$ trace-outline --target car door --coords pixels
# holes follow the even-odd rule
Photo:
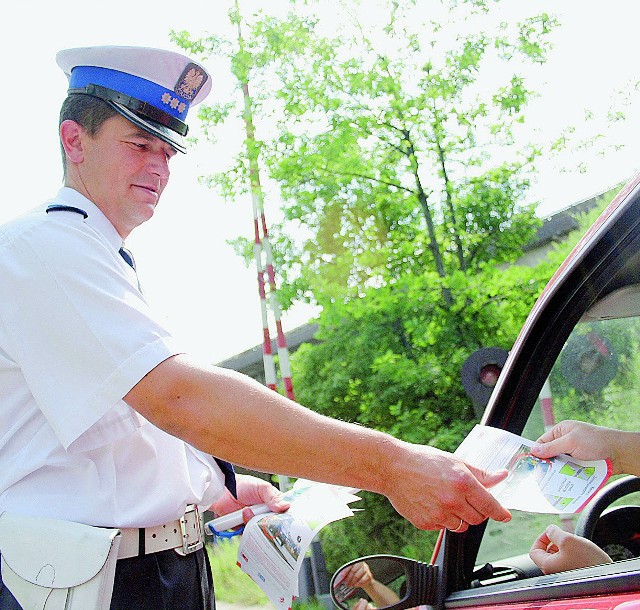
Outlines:
[[[640,431],[640,176],[631,180],[597,220],[551,280],[537,302],[512,349],[482,419],[483,424],[508,430],[534,440],[558,420],[575,419],[628,430]],[[515,511],[513,521],[505,525],[493,522],[471,528],[463,534],[443,533],[433,559],[438,568],[438,588],[434,608],[536,608],[640,610],[640,503],[637,492],[616,501],[630,508],[616,511],[609,509],[617,532],[599,533],[614,563],[544,576],[527,556],[534,539],[552,522],[571,532],[576,524],[576,515],[560,517]]]

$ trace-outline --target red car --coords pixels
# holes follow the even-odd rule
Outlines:
[[[640,431],[640,175],[629,182],[588,231],[554,275],[533,308],[508,357],[480,423],[536,440],[554,422],[571,418],[623,429]],[[475,526],[461,534],[442,532],[434,555],[429,563],[389,556],[364,557],[350,562],[367,561],[375,575],[394,592],[398,602],[381,606],[398,610],[422,605],[432,609],[573,610],[640,610],[640,477],[624,476],[611,478],[579,515],[564,516],[516,512],[510,524],[490,522]],[[527,554],[533,542],[550,522],[591,539],[604,549],[615,562],[544,576]],[[334,603],[344,610],[360,598],[369,599],[362,589],[345,598],[343,589],[341,600],[334,596]],[[341,568],[331,581],[339,587]]]

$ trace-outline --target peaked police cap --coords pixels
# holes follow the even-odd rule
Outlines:
[[[56,61],[69,79],[68,94],[79,93],[91,95],[102,99],[123,116],[139,127],[163,140],[181,152],[187,152],[183,138],[189,130],[185,121],[189,108],[203,101],[211,89],[211,78],[203,67],[180,53],[153,48],[126,46],[96,46],[63,50],[57,53]]]

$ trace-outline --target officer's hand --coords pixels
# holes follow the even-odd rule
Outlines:
[[[219,515],[223,515],[243,508],[243,519],[246,524],[254,515],[250,508],[244,508],[253,505],[266,503],[272,512],[285,512],[291,504],[284,500],[280,491],[270,483],[259,478],[248,475],[236,475],[237,491],[237,500],[226,488],[224,495],[211,506],[211,510]]]
[[[397,511],[420,529],[449,529],[457,533],[466,531],[470,525],[476,525],[489,518],[505,523],[511,519],[511,515],[486,489],[505,479],[508,474],[506,470],[488,473],[468,464],[451,454],[432,447],[399,442],[400,453],[396,453],[388,465],[389,475],[385,480],[388,486],[385,493]]]

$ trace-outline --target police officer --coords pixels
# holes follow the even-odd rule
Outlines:
[[[63,155],[64,185],[53,200],[0,228],[0,511],[45,517],[123,530],[111,608],[201,608],[212,606],[211,579],[197,528],[189,530],[193,539],[158,535],[198,521],[196,506],[221,513],[265,501],[275,510],[287,509],[273,486],[252,477],[238,477],[235,497],[230,476],[225,489],[227,463],[210,456],[215,455],[249,468],[341,484],[385,494],[402,514],[419,528],[463,530],[488,518],[508,520],[511,516],[485,489],[504,475],[478,472],[447,453],[429,447],[409,444],[375,431],[323,417],[234,372],[193,363],[150,309],[139,287],[132,258],[123,243],[133,229],[151,218],[167,183],[171,157],[183,151],[188,108],[202,101],[211,89],[211,79],[203,67],[178,53],[137,47],[92,47],[59,52],[56,60],[69,79],[69,91],[61,109],[59,131]],[[9,591],[0,584],[0,609],[16,607]]]

